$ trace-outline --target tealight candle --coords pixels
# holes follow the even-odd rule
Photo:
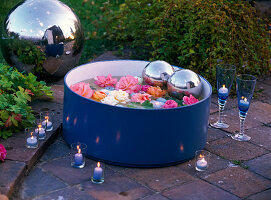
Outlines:
[[[239,110],[245,112],[249,109],[249,101],[246,100],[248,99],[242,96],[241,101],[240,99],[238,106],[239,104]]]
[[[223,83],[223,85],[220,89],[219,87],[218,94],[219,98],[223,100],[226,100],[228,96],[229,90],[228,92],[228,87],[227,89]]]
[[[35,133],[37,133],[39,138],[40,139],[44,139],[46,137],[45,130],[46,129],[42,128],[42,125],[38,125],[38,127],[39,128],[35,129]]]
[[[52,123],[53,122],[49,121],[49,116],[45,116],[45,120],[42,122],[42,126],[45,127],[46,132],[47,131],[51,131],[53,128]]]
[[[195,169],[198,171],[203,171],[207,170],[207,167],[208,169],[210,162],[209,164],[210,156],[210,152],[203,150],[199,150],[195,152],[196,156]]]
[[[198,160],[196,164],[197,169],[203,171],[207,169],[208,164],[204,157],[203,158]]]
[[[77,145],[78,154],[77,152],[74,157],[74,161],[75,165],[82,165],[83,163],[83,156],[81,152],[81,148],[80,150],[79,145]]]
[[[94,168],[93,177],[94,180],[99,181],[102,179],[103,175],[103,170],[100,166],[100,162],[98,162],[97,165],[98,166]]]
[[[36,137],[34,135],[33,137],[33,132],[32,132],[30,137],[27,138],[27,147],[32,148],[38,147],[37,146],[37,142],[38,142]]]

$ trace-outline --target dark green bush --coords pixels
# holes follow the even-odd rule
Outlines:
[[[132,0],[126,0],[117,11],[112,11],[109,6],[105,14],[107,32],[107,36],[111,39],[121,41],[123,45],[128,43],[130,47],[139,50],[140,59],[160,60],[164,60],[174,65],[189,68],[202,75],[212,82],[215,80],[215,67],[218,61],[225,63],[236,64],[238,73],[247,73],[257,75],[269,72],[271,68],[270,58],[271,54],[270,41],[270,31],[268,31],[268,22],[255,16],[255,10],[248,2],[240,0]]]

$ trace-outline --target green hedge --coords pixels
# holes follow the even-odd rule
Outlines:
[[[126,0],[117,11],[112,11],[109,3],[105,15],[105,27],[107,30],[107,37],[114,40],[120,41],[123,45],[128,44],[130,48],[136,49],[140,59],[160,60],[164,60],[172,64],[191,69],[209,79],[213,83],[215,79],[215,67],[218,62],[236,64],[238,73],[247,73],[257,75],[264,73],[268,73],[271,69],[270,57],[271,53],[270,40],[270,31],[268,31],[268,23],[255,15],[255,10],[248,2],[240,0],[140,0]]]

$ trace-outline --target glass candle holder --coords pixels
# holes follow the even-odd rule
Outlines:
[[[40,115],[42,126],[47,132],[52,131],[53,129],[53,122],[54,114],[53,112],[45,111],[46,112],[41,112]]]
[[[228,124],[224,123],[222,119],[223,115],[224,108],[226,104],[228,96],[230,92],[231,87],[233,82],[236,70],[236,68],[234,65],[224,64],[218,64],[216,68],[216,77],[218,94],[219,114],[218,121],[210,125],[215,128],[228,128],[229,126]]]
[[[36,120],[36,124],[35,133],[37,133],[38,139],[41,140],[45,139],[46,137],[46,132],[42,125],[42,121],[40,118]]]
[[[26,128],[25,131],[26,143],[26,147],[29,148],[37,148],[38,146],[38,133],[35,132],[35,128]]]
[[[93,165],[91,177],[91,180],[93,183],[100,184],[104,182],[104,178],[105,168],[104,164],[100,162],[98,162],[94,165]]]
[[[198,171],[206,171],[210,163],[210,152],[203,150],[198,150],[197,152],[196,150],[195,156],[196,160],[195,161],[195,169]]]
[[[75,143],[71,144],[71,166],[75,168],[83,168],[85,165],[85,156],[87,149],[87,145],[83,143]]]
[[[240,132],[234,135],[232,135],[232,138],[238,141],[248,141],[252,138],[251,137],[245,134],[244,124],[252,99],[256,83],[256,77],[246,74],[242,74],[237,76],[236,80],[237,88],[236,86],[237,92],[238,106],[239,110],[240,126]]]

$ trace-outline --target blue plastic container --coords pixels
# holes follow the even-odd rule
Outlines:
[[[122,76],[126,75],[141,76],[142,71],[148,62],[144,61],[120,60],[116,61],[105,61],[86,64],[73,69],[65,77],[63,123],[63,136],[67,143],[81,142],[87,144],[87,157],[107,163],[124,166],[141,167],[158,167],[172,165],[183,162],[194,157],[195,151],[203,149],[206,143],[212,89],[210,84],[205,79],[201,77],[203,84],[203,95],[204,99],[193,105],[169,109],[138,109],[112,106],[84,98],[70,90],[69,86],[75,83],[99,76],[105,76],[110,73],[114,76]]]

